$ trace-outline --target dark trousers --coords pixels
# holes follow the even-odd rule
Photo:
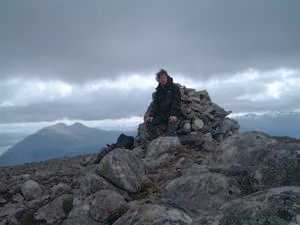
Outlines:
[[[168,117],[154,117],[152,121],[151,122],[149,121],[146,122],[146,127],[148,135],[148,139],[151,140],[152,140],[158,137],[158,136],[162,136],[166,135],[168,136],[172,136],[176,135],[176,131],[178,127],[179,123],[178,119],[176,122],[170,122],[168,119]]]

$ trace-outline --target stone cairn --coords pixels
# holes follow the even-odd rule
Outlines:
[[[217,142],[221,142],[225,138],[239,131],[239,126],[238,122],[232,119],[227,117],[232,111],[227,111],[215,103],[212,102],[210,96],[206,90],[202,90],[198,91],[194,89],[185,87],[177,83],[175,84],[180,88],[181,98],[181,116],[177,133],[178,136],[188,135],[207,134],[214,138]],[[147,131],[146,131],[144,122],[138,126],[138,134],[136,138],[136,145],[137,145],[148,137]],[[152,107],[153,102],[151,102],[144,116],[144,119],[147,118]]]

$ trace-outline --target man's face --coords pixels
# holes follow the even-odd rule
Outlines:
[[[166,75],[165,74],[161,74],[158,78],[158,82],[162,85],[165,85],[167,83],[168,79]]]

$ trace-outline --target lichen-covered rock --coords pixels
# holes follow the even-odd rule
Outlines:
[[[202,169],[198,175],[196,170],[194,174],[192,171],[188,172],[192,175],[186,175],[175,179],[170,182],[166,187],[163,196],[178,207],[182,208],[189,212],[193,215],[201,215],[211,211],[215,211],[219,209],[226,201],[234,199],[240,196],[240,191],[238,186],[234,180],[227,177],[221,174],[213,173],[206,172]]]
[[[266,224],[275,225],[281,225],[288,224],[291,222],[296,222],[297,216],[300,212],[300,187],[291,186],[289,187],[285,187],[273,188],[266,191],[258,192],[241,199],[234,200],[223,205],[220,210],[222,216],[219,218],[219,222],[216,224],[229,225],[233,224],[256,225]]]
[[[102,190],[94,194],[94,198],[91,203],[90,211],[90,215],[94,220],[99,222],[106,223],[108,218],[119,209],[126,204],[126,202],[124,198],[118,193],[114,191],[110,190]]]
[[[131,193],[135,193],[139,191],[141,187],[142,182],[145,175],[145,170],[143,162],[135,156],[133,155],[131,151],[124,149],[115,149],[109,153],[103,158],[98,166],[98,173],[113,184],[118,187],[127,191]]]
[[[298,155],[300,144],[292,143],[283,143],[278,139],[271,137],[266,134],[259,132],[247,132],[245,133],[235,135],[225,140],[220,146],[218,150],[220,154],[215,164],[219,166],[221,165],[228,168],[235,166],[241,170],[247,171],[258,183],[258,189],[263,189],[287,185],[300,185],[300,180],[299,176],[300,166]]]
[[[80,177],[79,181],[80,185],[80,193],[84,195],[89,195],[94,193],[100,190],[105,189],[109,189],[113,188],[113,185],[108,182],[107,180],[102,177],[92,173],[87,173],[87,174],[81,177]]]
[[[31,200],[42,196],[42,189],[38,183],[36,181],[32,180],[27,180],[21,187],[21,191],[26,200]]]
[[[160,137],[155,139],[148,144],[146,152],[146,155],[144,159],[144,162],[147,168],[154,169],[160,166],[165,163],[167,163],[173,159],[175,158],[175,154],[182,146],[178,137],[170,137],[166,136],[168,137]]]
[[[0,210],[0,216],[1,220],[0,221],[5,221],[6,218],[9,221],[16,221],[19,213],[25,211],[25,206],[22,204],[17,203],[11,204],[13,203],[9,203],[1,207]]]
[[[36,212],[34,216],[37,221],[41,221],[43,220],[47,222],[49,224],[54,224],[58,222],[61,222],[68,214],[71,210],[73,206],[73,196],[68,194],[64,195],[62,195],[54,200],[48,204],[42,207]]]
[[[140,159],[144,158],[146,153],[146,149],[142,146],[138,146],[131,150],[133,154],[134,155],[138,158]]]
[[[90,208],[90,202],[88,201],[84,201],[79,204],[75,206],[69,214],[67,218],[64,222],[63,224],[66,225],[99,225],[99,222],[96,221],[91,218],[89,214]]]
[[[52,195],[55,197],[59,196],[63,194],[68,194],[72,193],[72,189],[68,184],[62,183],[58,183],[60,184],[54,185],[51,189]]]
[[[188,225],[192,223],[192,218],[182,211],[174,208],[162,205],[154,204],[145,204],[143,205],[138,205],[129,209],[127,213],[126,213],[113,224],[114,225],[170,225]]]

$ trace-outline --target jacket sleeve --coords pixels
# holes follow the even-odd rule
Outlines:
[[[158,109],[158,99],[157,94],[155,91],[152,95],[152,102],[150,106],[149,116],[153,117],[156,116]]]
[[[181,108],[181,96],[180,92],[179,87],[178,87],[174,85],[174,90],[173,97],[171,105],[171,109],[170,114],[171,116],[175,116],[179,117],[180,116]]]

